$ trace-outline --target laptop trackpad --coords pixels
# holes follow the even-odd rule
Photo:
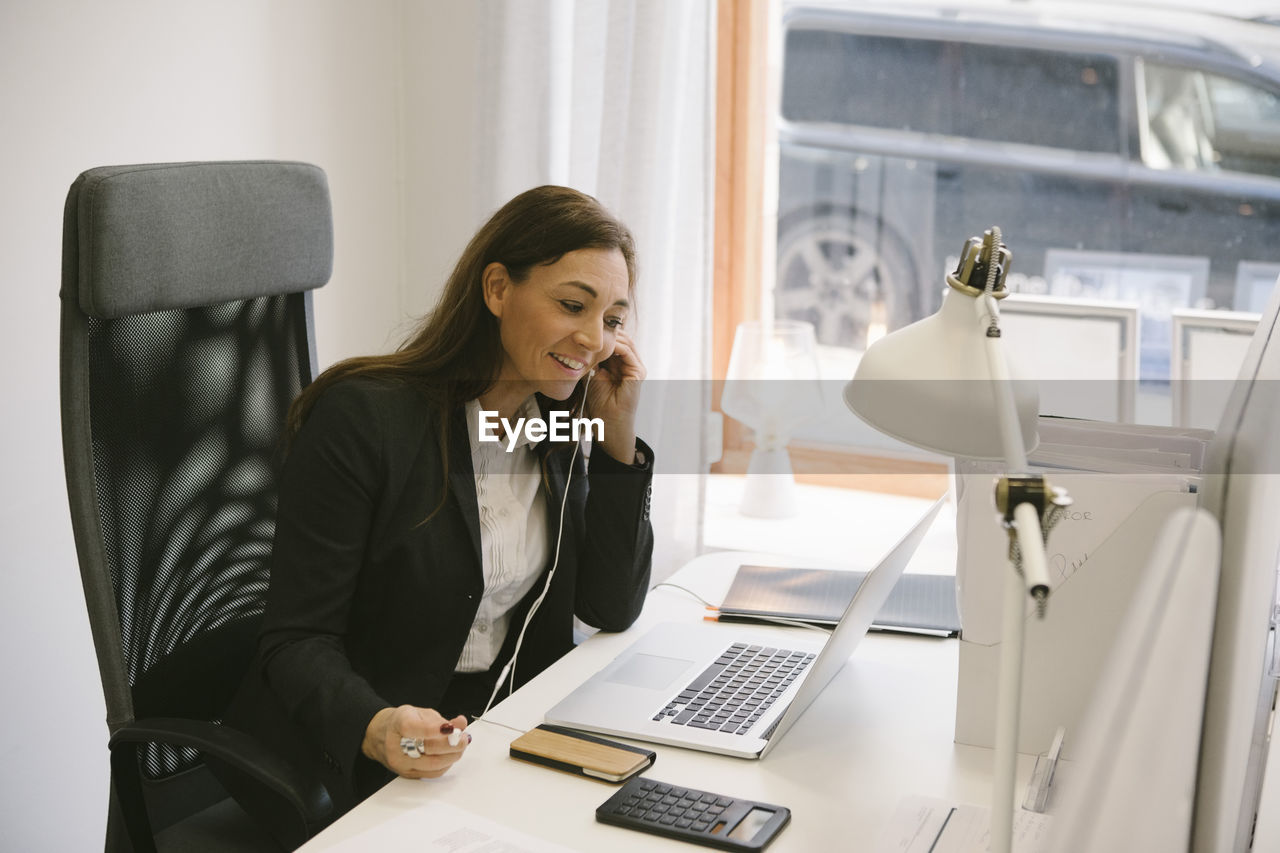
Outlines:
[[[607,681],[648,689],[658,689],[668,686],[688,668],[693,661],[670,658],[646,654],[636,654],[609,677]]]

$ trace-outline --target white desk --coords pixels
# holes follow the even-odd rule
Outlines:
[[[798,513],[793,517],[777,519],[747,517],[738,512],[746,479],[739,475],[707,474],[703,540],[705,550],[754,551],[779,555],[793,561],[788,565],[827,568],[870,568],[876,557],[889,551],[912,525],[934,502],[930,499],[803,483],[795,484]],[[955,574],[956,550],[954,501],[943,506],[909,571],[933,574]],[[856,541],[851,540],[851,531],[856,531]]]
[[[992,751],[956,745],[952,741],[957,675],[958,641],[873,633],[866,637],[846,666],[764,761],[749,761],[659,745],[657,762],[645,775],[658,780],[788,806],[794,817],[769,851],[837,850],[873,843],[902,796],[921,795],[988,805]],[[544,711],[653,624],[664,620],[702,622],[703,606],[679,591],[662,586],[652,591],[638,624],[622,635],[597,634],[494,709],[471,729],[475,738],[464,759],[439,780],[395,780],[301,849],[317,853],[432,800],[454,805],[522,832],[582,851],[692,850],[688,844],[595,823],[593,810],[616,790],[615,786],[509,759],[508,744],[520,733],[540,723]],[[768,558],[758,554],[723,552],[698,557],[671,578],[714,602],[719,601],[739,563]],[[408,831],[382,843],[382,850],[423,850],[423,837]],[[1032,758],[1021,757],[1020,789],[1030,774]],[[734,626],[703,623],[708,631],[732,631]],[[804,629],[771,628],[782,635]]]

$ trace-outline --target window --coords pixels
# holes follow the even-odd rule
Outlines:
[[[764,268],[776,259],[768,244],[777,232],[765,200],[773,193],[764,188],[776,159],[776,149],[757,140],[775,138],[771,116],[781,99],[771,102],[770,87],[782,74],[770,77],[770,33],[779,34],[780,17],[774,3],[743,3],[721,0],[719,7],[717,75],[716,266],[713,326],[713,370],[717,379],[725,376],[737,323],[762,317],[765,282],[772,282],[774,274]],[[936,497],[947,488],[947,466],[934,461],[889,460],[873,455],[791,443],[791,462],[799,482]],[[711,469],[717,473],[745,473],[753,439],[736,421],[725,418],[723,460]],[[815,74],[831,74],[825,62],[812,63]],[[841,404],[840,416],[853,419]],[[813,80],[810,87],[827,86],[820,80]]]
[[[1138,421],[1171,424],[1171,310],[1254,310],[1273,288],[1280,257],[1280,89],[1241,51],[1236,74],[1222,70],[1229,52],[1205,47],[1202,68],[1186,53],[1191,40],[1151,33],[1147,47],[1112,37],[1104,27],[1009,13],[995,26],[959,15],[898,15],[861,9],[812,11],[796,6],[783,21],[777,160],[777,237],[773,277],[764,280],[759,304],[774,317],[813,323],[827,378],[847,377],[871,340],[936,312],[944,281],[966,239],[998,224],[1013,254],[1012,290],[1067,299],[1137,303],[1141,316]],[[839,399],[803,435],[814,442],[904,450],[836,418]],[[1186,57],[1175,64],[1150,58],[1176,50]]]
[[[765,316],[808,321],[815,327],[829,404],[790,443],[796,471],[876,470],[900,472],[910,448],[890,442],[846,413],[839,392],[870,340],[932,314],[940,306],[943,279],[967,239],[997,224],[1014,255],[1010,289],[1064,299],[1136,304],[1140,313],[1139,376],[1133,418],[1142,423],[1172,423],[1170,314],[1175,310],[1258,310],[1274,288],[1280,248],[1280,85],[1243,50],[1205,46],[1202,67],[1195,54],[1204,32],[1189,31],[1168,41],[1155,29],[1118,39],[1105,20],[1049,20],[1011,6],[996,25],[965,14],[877,12],[865,6],[807,8],[798,3],[726,3],[740,20],[768,17],[744,39],[721,32],[721,44],[741,60],[719,79],[732,95],[721,132],[738,150],[736,206],[718,218],[739,228],[730,253],[740,257],[733,286],[717,285],[716,375],[722,378],[736,323]],[[751,436],[732,422],[726,430],[725,470],[743,470]],[[776,31],[776,58],[767,48],[769,27]],[[1261,24],[1254,36],[1275,39]],[[767,141],[752,150],[757,132]]]
[[[1082,152],[1118,152],[1120,148],[1118,97],[1118,66],[1115,59],[1103,55],[965,43],[956,45],[958,57],[955,134],[980,139],[1042,146]]]
[[[793,29],[786,34],[781,115],[789,121],[846,124],[927,133],[951,133],[947,98],[903,97],[903,92],[933,92],[943,85],[943,42],[855,35],[821,30]]]
[[[787,32],[781,112],[787,121],[851,125],[1088,151],[1117,152],[1119,148],[1118,73],[1116,59],[1102,55],[922,39],[864,35],[809,29],[793,29]]]
[[[1154,168],[1170,168],[1208,172],[1223,170],[1280,178],[1280,99],[1274,91],[1223,76],[1189,68],[1147,63],[1143,75],[1143,111],[1146,117],[1143,138],[1142,154],[1144,163]]]

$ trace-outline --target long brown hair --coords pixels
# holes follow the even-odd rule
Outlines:
[[[545,185],[523,192],[506,203],[473,236],[448,279],[438,302],[416,331],[398,349],[390,354],[354,357],[329,367],[296,397],[288,411],[283,434],[286,449],[307,418],[316,401],[332,384],[348,377],[367,376],[400,381],[413,386],[437,403],[440,413],[440,446],[447,476],[448,417],[458,407],[488,391],[496,382],[504,357],[496,318],[490,313],[483,299],[482,273],[490,263],[502,263],[514,283],[524,282],[534,266],[553,264],[568,252],[581,249],[618,249],[624,257],[628,273],[628,287],[634,300],[636,269],[634,242],[631,232],[593,197],[568,187]]]

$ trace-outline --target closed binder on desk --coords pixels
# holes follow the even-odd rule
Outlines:
[[[782,618],[822,625],[836,625],[867,573],[863,572],[821,569],[772,567],[747,564],[740,566],[719,610],[719,620],[747,622]],[[899,580],[873,623],[875,627],[932,633],[953,634],[960,630],[954,579],[951,575],[904,574]]]

